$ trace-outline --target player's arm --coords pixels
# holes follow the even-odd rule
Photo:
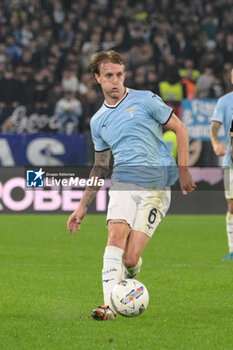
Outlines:
[[[70,233],[76,233],[77,228],[80,229],[80,225],[82,220],[86,214],[88,208],[91,203],[95,197],[101,186],[87,186],[78,207],[70,216],[67,223],[67,227]],[[94,165],[90,173],[89,178],[105,179],[108,175],[109,167],[111,152],[110,150],[106,150],[101,152],[95,152],[95,160]]]
[[[111,153],[110,149],[107,150],[99,152],[95,152],[95,160],[94,165],[90,173],[89,178],[93,178],[104,179],[107,177],[109,169],[109,165],[110,161]],[[95,185],[97,186],[89,186],[87,187],[81,200],[79,206],[83,206],[87,210],[89,206],[95,197],[101,186]]]
[[[196,187],[194,183],[191,175],[188,168],[189,160],[189,140],[188,133],[187,129],[181,120],[173,113],[172,113],[171,117],[165,125],[165,128],[174,131],[176,134],[177,141],[178,163],[180,183],[181,189],[184,195],[188,193],[193,191]]]
[[[219,130],[221,126],[221,122],[216,121],[212,121],[211,124],[210,131],[211,141],[213,148],[214,151],[217,156],[224,156],[226,153],[226,147],[219,141],[218,134]]]

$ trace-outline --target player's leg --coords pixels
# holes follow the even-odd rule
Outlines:
[[[126,221],[121,219],[113,220],[108,220],[108,240],[103,259],[102,282],[103,282],[104,305],[110,305],[110,295],[114,285],[118,283],[122,278],[123,272],[122,258],[126,244],[127,239],[130,232],[130,227]]]
[[[124,278],[134,278],[140,271],[142,263],[141,255],[149,241],[150,240],[163,217],[165,216],[170,205],[171,196],[170,187],[160,191],[140,191],[140,200],[138,205],[137,216],[132,226],[132,230],[128,239],[125,251],[123,258],[125,269]]]
[[[221,260],[225,261],[228,260],[233,260],[233,199],[227,199],[228,209],[228,211],[226,215],[226,224],[227,236],[228,240],[229,254]]]
[[[132,219],[131,217],[135,215],[136,210],[136,206],[133,202],[128,191],[118,190],[112,188],[109,194],[110,198],[107,217],[108,237],[107,245],[105,249],[103,260],[102,278],[104,299],[105,307],[99,307],[93,310],[92,317],[96,319],[114,319],[115,316],[111,318],[110,314],[112,309],[110,298],[111,292],[115,284],[116,284],[123,278],[123,269],[122,258],[128,237],[131,230]],[[111,307],[107,309],[107,316],[106,313],[106,307]]]
[[[141,266],[142,264],[142,260],[141,256],[144,250],[150,239],[151,238],[144,233],[144,232],[132,230],[127,241],[127,243],[125,251],[123,257],[123,261],[125,269],[124,274],[124,278],[135,278],[140,271]]]
[[[226,227],[228,242],[229,250],[229,254],[221,260],[225,261],[229,260],[233,260],[233,173],[231,169],[225,169],[224,172],[224,178],[225,196],[228,206],[228,211],[226,215]]]
[[[108,240],[103,259],[102,279],[103,287],[104,301],[104,305],[100,306],[93,310],[92,317],[97,320],[115,320],[115,313],[113,308],[111,304],[110,298],[111,292],[114,286],[122,279],[123,269],[122,262],[122,258],[126,244],[127,238],[130,232],[130,226],[126,221],[121,219],[115,220],[109,220],[107,224],[108,228]]]

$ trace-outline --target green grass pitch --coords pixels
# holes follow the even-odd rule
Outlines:
[[[93,308],[102,303],[102,291],[101,278],[102,258],[107,236],[105,225],[105,216],[87,216],[83,222],[81,231],[76,235],[69,235],[66,230],[66,221],[69,215],[1,215],[0,220],[0,350],[45,350],[49,349],[74,350],[117,349],[190,350],[194,349],[213,350],[233,350],[233,344],[233,262],[221,262],[221,258],[227,254],[227,241],[225,231],[225,216],[194,216],[168,215],[161,224],[143,255],[143,266],[138,279],[145,283],[150,293],[150,303],[147,311],[139,317],[130,319],[119,316],[113,322],[98,322],[90,319],[90,313]]]

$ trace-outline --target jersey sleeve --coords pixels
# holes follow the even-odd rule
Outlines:
[[[147,97],[145,98],[144,105],[146,110],[150,116],[161,124],[166,124],[170,118],[172,114],[173,110],[171,107],[167,106],[159,96],[149,91]]]
[[[110,148],[108,144],[103,140],[97,131],[97,129],[95,125],[94,126],[91,120],[90,126],[91,130],[91,134],[94,145],[95,152],[96,151],[102,151],[106,150]]]
[[[221,123],[223,123],[224,119],[225,111],[225,107],[224,100],[221,98],[220,98],[217,103],[214,110],[211,121],[217,121]]]

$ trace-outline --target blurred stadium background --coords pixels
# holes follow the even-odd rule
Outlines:
[[[24,167],[67,166],[81,167],[91,165],[93,161],[93,148],[90,136],[89,125],[91,117],[104,101],[101,92],[95,83],[88,69],[89,58],[95,51],[114,49],[121,53],[127,65],[126,86],[137,89],[149,89],[160,95],[166,103],[172,106],[189,130],[190,142],[190,165],[199,190],[186,199],[175,191],[176,206],[172,205],[170,213],[224,213],[226,208],[222,192],[222,175],[219,161],[214,154],[210,143],[209,132],[210,119],[218,97],[231,90],[230,77],[233,54],[233,16],[231,0],[194,0],[190,1],[152,0],[139,1],[129,0],[69,0],[2,0],[0,7],[0,213],[18,212],[64,212],[75,209],[77,203],[74,198],[70,200],[70,206],[63,205],[63,194],[55,202],[50,198],[40,199],[42,206],[36,206],[34,195],[24,192],[25,182]],[[93,205],[91,212],[104,212],[106,208],[106,199],[102,193],[102,199]],[[76,199],[80,198],[81,192],[76,191]],[[172,140],[168,136],[167,140],[169,147]]]
[[[225,216],[226,206],[223,191],[221,164],[212,151],[209,135],[210,119],[217,99],[232,88],[229,77],[233,62],[233,0],[0,0],[0,282],[0,350],[56,349],[61,350],[125,349],[174,350],[232,350],[232,263],[219,261],[226,254]],[[149,89],[160,95],[176,112],[188,128],[190,140],[190,169],[199,189],[186,197],[179,192],[179,184],[174,185],[170,213],[159,226],[143,257],[144,263],[139,277],[149,289],[150,304],[147,312],[135,319],[119,317],[112,323],[102,323],[91,321],[90,312],[102,299],[101,274],[103,250],[106,241],[105,216],[108,184],[101,190],[83,222],[79,235],[68,235],[66,231],[67,216],[76,206],[83,193],[83,188],[29,190],[25,190],[25,169],[50,169],[86,173],[93,161],[93,149],[89,128],[90,119],[103,101],[102,93],[88,71],[89,58],[95,51],[115,49],[122,54],[127,66],[126,86],[137,89]],[[163,134],[175,158],[176,150],[173,135]],[[104,215],[89,215],[99,213]]]

